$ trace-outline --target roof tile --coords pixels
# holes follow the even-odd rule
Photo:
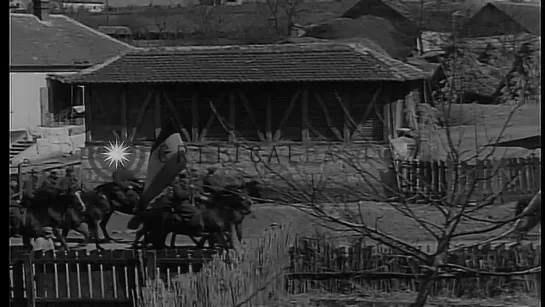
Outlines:
[[[251,45],[240,46],[182,47],[138,50],[129,52],[102,65],[84,70],[77,74],[64,78],[65,82],[82,84],[99,83],[187,83],[206,82],[211,83],[274,82],[351,81],[401,81],[425,79],[427,74],[418,68],[381,54],[357,43],[308,43],[300,44]]]

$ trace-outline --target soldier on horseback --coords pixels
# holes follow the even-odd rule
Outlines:
[[[219,192],[222,188],[222,186],[218,179],[217,175],[216,174],[217,169],[215,167],[211,167],[207,169],[207,174],[204,176],[202,189],[205,195],[208,197],[214,193]]]
[[[200,201],[201,196],[199,191],[190,179],[187,171],[183,170],[174,181],[172,185],[172,202],[176,204],[173,209],[175,213],[180,215],[181,218],[198,227],[203,229],[204,225],[198,209],[195,205],[195,201]]]
[[[85,205],[82,200],[80,195],[82,191],[79,181],[74,174],[74,170],[70,167],[65,170],[65,176],[58,181],[57,187],[59,194],[59,196],[64,197],[71,197],[76,201],[85,209]]]
[[[42,177],[41,184],[39,185],[39,189],[41,189],[45,191],[49,195],[53,195],[57,193],[58,192],[57,187],[58,183],[58,179],[59,179],[56,171],[52,171],[48,174],[44,173]]]

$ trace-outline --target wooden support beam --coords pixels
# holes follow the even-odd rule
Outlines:
[[[121,99],[121,139],[123,140],[127,140],[128,138],[128,131],[127,127],[128,125],[127,121],[128,117],[127,111],[128,113],[128,90],[127,86],[123,86],[122,88]]]
[[[236,110],[235,97],[235,93],[230,91],[229,96],[229,116],[228,120],[229,124],[228,126],[229,132],[228,130],[229,136],[229,141],[231,142],[235,142],[236,140],[236,134],[235,136],[236,128],[235,124],[236,120]]]
[[[160,91],[160,92],[164,98],[168,108],[169,108],[173,115],[179,130],[182,132],[182,135],[186,140],[188,143],[191,140],[190,135],[186,128],[184,127],[183,123],[180,118],[177,110],[172,100],[171,100],[169,95],[164,91]]]
[[[351,132],[351,125],[350,121],[351,117],[344,115],[343,118],[343,139],[346,143],[350,142]],[[342,98],[341,105],[345,105],[347,110],[348,114],[351,114],[351,98],[350,93],[345,93]]]
[[[199,137],[199,94],[196,90],[192,94],[192,105],[191,109],[192,113],[192,136],[191,140],[194,142],[197,142]]]
[[[132,127],[129,136],[128,140],[131,142],[133,141],[135,137],[138,132],[139,127],[140,128],[147,111],[149,105],[154,95],[154,90],[152,89],[153,90],[149,90],[147,95],[139,111],[138,112],[137,118]]]
[[[287,108],[275,132],[273,139],[275,142],[279,140],[281,136],[281,129],[285,124],[290,114],[301,93],[301,90],[297,90],[293,95]]]
[[[158,137],[160,133],[162,128],[161,117],[161,98],[158,92],[155,93],[154,112],[154,118],[155,134],[155,138],[157,138]]]
[[[301,132],[302,142],[304,142],[305,143],[309,141],[309,131],[308,104],[308,89],[305,88],[302,92],[301,103],[301,117],[302,115],[301,121],[302,119],[301,126]]]
[[[403,122],[404,101],[405,100],[401,99],[400,99],[395,102],[395,115],[394,127],[395,129],[394,134],[397,138],[398,129],[403,127]]]
[[[343,141],[343,137],[339,131],[335,126],[334,128],[334,124],[331,118],[328,110],[322,98],[317,91],[313,91],[314,96],[318,104],[322,110],[324,114],[326,121],[327,124],[330,129],[337,138],[338,140]]]
[[[199,137],[199,141],[203,142],[205,139],[206,135],[212,124],[216,116],[215,112],[212,111],[206,123],[201,132]],[[223,101],[226,95],[222,92],[220,95],[219,103],[213,107],[215,107],[217,111],[223,104]],[[208,102],[211,103],[213,102]]]
[[[93,114],[94,110],[92,108],[91,97],[89,87],[85,87],[84,90],[84,106],[86,111],[85,114],[85,118],[86,142],[92,142],[92,128],[93,128],[95,124],[93,120]]]
[[[49,117],[50,112],[49,105],[50,104],[48,87],[42,87],[38,90],[40,90],[40,101],[41,121],[41,125],[46,126],[50,124],[48,119]]]
[[[259,138],[261,142],[265,141],[265,137],[262,132],[261,129],[262,129],[254,115],[254,114],[249,101],[247,97],[242,90],[237,90],[238,94],[243,104],[248,115],[250,120],[256,129],[258,138]]]
[[[369,115],[375,106],[379,96],[382,91],[382,88],[378,88],[375,92],[371,100],[367,103],[367,107],[364,114],[363,115],[359,122],[357,122],[355,129],[356,130],[366,122],[369,117]],[[354,135],[355,134],[351,135],[354,136]]]
[[[266,128],[265,126],[266,134],[266,139],[269,143],[273,141],[272,130],[272,96],[269,94],[266,99]]]

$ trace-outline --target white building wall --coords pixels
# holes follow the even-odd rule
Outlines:
[[[32,73],[26,72],[10,72],[10,131],[19,130],[26,130],[35,128],[41,125],[41,114],[40,93],[40,89],[47,87],[46,77],[49,72]],[[59,73],[55,72],[55,74],[67,75],[75,72]]]

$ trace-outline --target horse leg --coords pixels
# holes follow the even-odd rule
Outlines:
[[[91,238],[91,234],[90,234],[88,229],[86,229],[83,227],[84,223],[80,223],[80,224],[74,227],[73,226],[73,230],[79,233],[84,236],[84,242],[81,244],[86,244],[90,243]]]
[[[111,211],[105,215],[99,223],[99,225],[104,236],[104,240],[107,242],[114,241],[110,236],[108,232],[106,227],[113,212],[114,211]]]
[[[235,225],[236,235],[238,239],[239,242],[242,242],[242,223],[236,223]]]
[[[32,238],[30,236],[24,235],[22,236],[23,246],[23,247],[28,250],[32,250],[33,248],[31,241]]]
[[[98,221],[90,221],[88,224],[88,225],[90,232],[94,238],[95,242],[96,249],[101,251],[105,249],[99,245],[99,236],[98,231],[99,225]]]
[[[55,235],[61,242],[61,247],[66,251],[70,250],[69,249],[65,238],[62,234],[60,230],[57,226],[53,227],[52,228]]]
[[[147,228],[145,224],[144,224],[141,229],[137,230],[135,236],[132,246],[133,249],[137,249],[139,240],[144,236],[144,244],[145,244],[147,240],[146,235],[148,229]]]

